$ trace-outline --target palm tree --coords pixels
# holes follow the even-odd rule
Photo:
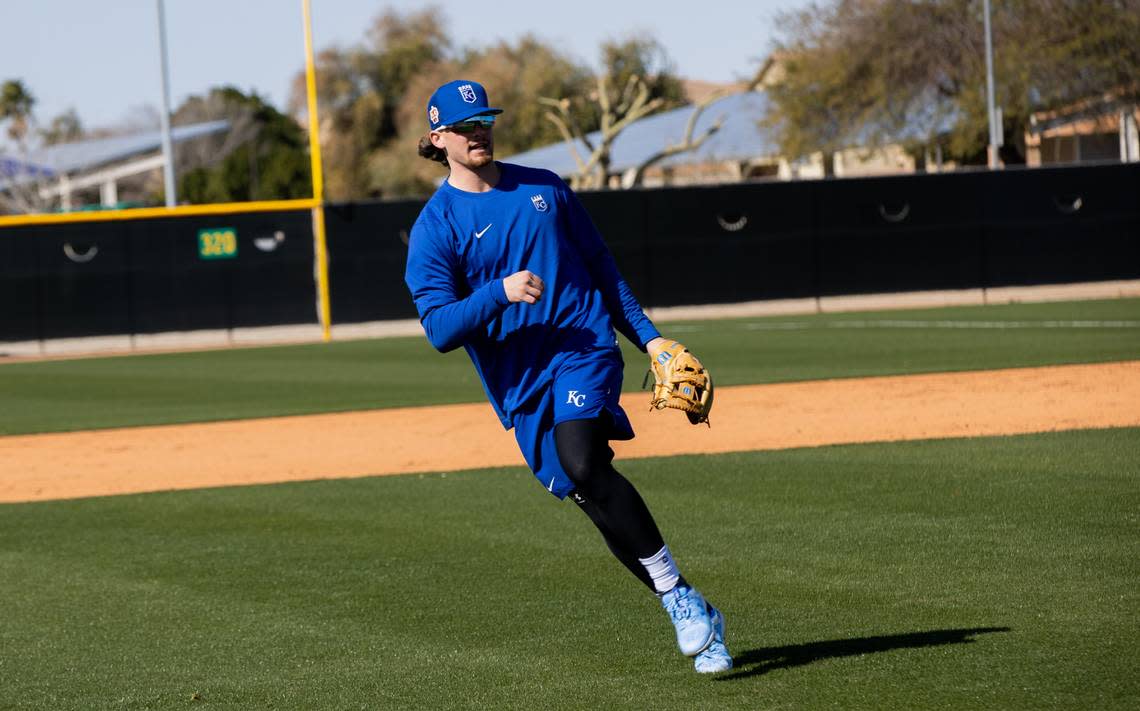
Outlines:
[[[35,99],[24,84],[19,80],[7,80],[0,87],[0,121],[8,120],[7,135],[16,142],[22,142],[28,132],[28,125]]]

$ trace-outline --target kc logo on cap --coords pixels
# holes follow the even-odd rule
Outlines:
[[[427,115],[430,130],[437,130],[479,115],[496,114],[502,113],[502,109],[490,107],[486,91],[482,85],[473,81],[460,79],[450,82],[439,87],[430,98],[427,105]]]

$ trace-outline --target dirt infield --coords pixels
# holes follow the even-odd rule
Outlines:
[[[20,502],[166,490],[429,471],[443,471],[523,464],[511,434],[503,431],[488,404],[477,404],[373,411],[170,426],[0,437],[0,502]],[[998,435],[1121,426],[1140,426],[1140,360],[1118,363],[745,386],[718,389],[711,428],[691,428],[678,413],[648,413],[646,393],[628,393],[623,402],[639,435],[634,441],[614,444],[619,458],[790,448],[845,443]]]

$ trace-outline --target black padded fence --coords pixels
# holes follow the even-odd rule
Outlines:
[[[422,206],[422,201],[351,203],[330,205],[324,211],[329,253],[330,308],[333,323],[356,323],[383,320],[415,318],[417,314],[403,279],[409,233]]]
[[[981,186],[981,193],[987,286],[1026,285],[1140,278],[1140,163],[1082,168],[1010,171],[974,176]]]
[[[133,329],[130,311],[130,291],[128,245],[128,234],[121,228],[115,229],[100,225],[100,230],[84,224],[66,224],[37,239],[37,258],[40,269],[48,271],[53,278],[42,278],[39,284],[41,323],[44,338],[93,336],[107,334],[130,333]]]
[[[972,288],[983,287],[981,212],[977,182],[969,176],[945,174],[926,176],[919,180],[894,177],[853,181],[825,181],[814,190],[815,211],[818,221],[816,236],[819,259],[817,276],[819,296]]]
[[[715,303],[809,296],[817,290],[815,275],[818,252],[813,233],[812,185],[808,183],[775,183],[764,185],[735,185],[722,187],[643,191],[647,215],[646,247],[651,288],[644,300],[651,306]]]
[[[635,293],[646,307],[844,295],[1140,279],[1140,164],[1115,165],[974,172],[585,193],[580,196]],[[0,341],[317,323],[314,253],[310,212],[296,211],[0,228],[0,295],[4,300]],[[325,208],[332,320],[336,325],[416,317],[403,278],[408,236],[423,201],[338,203]],[[229,239],[237,253],[224,254]]]
[[[636,294],[649,296],[655,287],[652,280],[652,254],[649,241],[650,230],[645,200],[631,199],[621,191],[588,192],[580,195],[581,202],[595,224],[601,231],[622,274]]]
[[[648,190],[613,193],[607,205],[582,196],[607,240],[632,243],[630,216],[644,213],[643,253],[614,250],[622,269],[639,275],[630,284],[646,306],[722,303],[773,299],[1089,282],[1140,278],[1140,164],[988,171]]]
[[[4,316],[0,340],[13,341],[309,323],[317,323],[311,215],[308,210],[117,221],[31,225],[0,229],[0,289],[13,309],[13,317]]]
[[[36,240],[15,237],[0,230],[0,330],[0,341],[7,340],[18,341],[39,339],[41,335],[41,311],[38,285],[40,278],[37,255],[38,244]]]
[[[205,218],[170,218],[126,223],[130,237],[130,277],[135,333],[309,323],[318,321],[314,288],[312,225],[309,211],[216,216]],[[231,258],[224,254],[227,231],[232,229],[238,250]],[[222,253],[202,255],[203,239],[214,239],[214,251]]]

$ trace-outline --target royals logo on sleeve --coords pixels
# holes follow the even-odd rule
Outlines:
[[[548,205],[544,198],[541,194],[536,194],[531,197],[532,203],[536,210],[540,212],[544,212],[548,210]]]
[[[474,88],[469,84],[465,84],[458,87],[457,88],[463,100],[468,103],[476,103],[477,97]]]

